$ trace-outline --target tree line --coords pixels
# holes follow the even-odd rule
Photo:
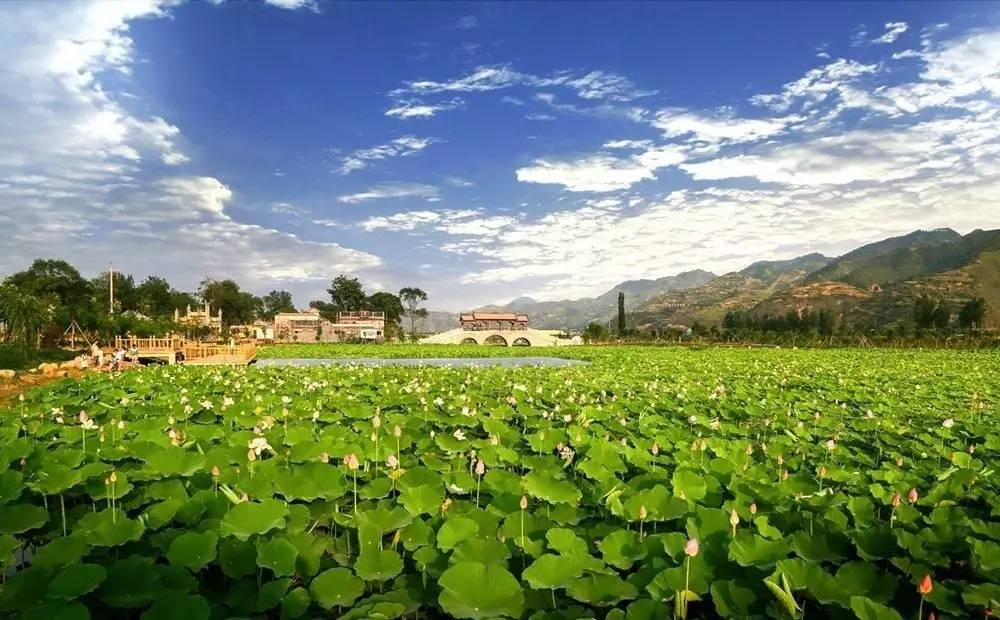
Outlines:
[[[163,277],[149,276],[139,283],[131,274],[105,272],[94,278],[85,278],[76,267],[64,260],[38,258],[27,268],[0,280],[0,344],[14,344],[31,347],[55,345],[73,322],[83,331],[98,334],[105,340],[128,332],[142,337],[182,332],[186,329],[173,321],[175,311],[185,314],[187,308],[198,309],[207,301],[213,314],[221,310],[224,326],[249,324],[258,319],[269,321],[278,313],[296,311],[291,293],[285,290],[273,290],[261,297],[242,289],[235,280],[205,277],[195,292],[177,290]],[[416,332],[419,322],[428,313],[422,306],[429,296],[417,287],[405,287],[397,293],[382,291],[367,294],[358,278],[341,274],[332,279],[328,292],[330,300],[315,300],[309,303],[325,318],[334,322],[340,311],[372,310],[385,312],[387,336],[398,337],[404,333],[400,322],[407,317],[411,335]],[[113,276],[114,308],[109,292]]]

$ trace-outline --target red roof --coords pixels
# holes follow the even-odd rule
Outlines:
[[[512,313],[490,312],[474,312],[460,315],[460,321],[478,321],[482,320],[489,321],[504,321],[525,322],[529,321],[527,315]]]

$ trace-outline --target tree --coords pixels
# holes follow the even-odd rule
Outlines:
[[[925,294],[921,294],[914,302],[913,319],[918,329],[930,328],[934,323],[934,314],[937,304],[930,297]]]
[[[114,286],[114,312],[118,313],[131,310],[138,310],[138,303],[137,288],[132,275],[115,271],[113,280]],[[109,286],[109,272],[105,271],[97,277],[91,280],[91,284],[93,292],[93,308],[100,315],[109,314],[110,291]]]
[[[331,322],[336,322],[338,309],[334,304],[320,300],[314,300],[309,302],[309,307],[317,310],[321,318]]]
[[[363,288],[358,278],[342,274],[334,278],[328,291],[334,311],[339,312],[355,311],[363,309],[366,298]]]
[[[135,288],[136,305],[139,312],[149,317],[168,316],[175,310],[173,291],[167,281],[161,277],[149,276]]]
[[[603,340],[607,338],[607,330],[603,324],[593,322],[588,324],[583,333],[584,340],[589,343]]]
[[[31,347],[35,346],[39,330],[51,320],[51,307],[36,297],[12,285],[4,284],[0,286],[0,324],[3,328],[3,342],[14,342]]]
[[[228,325],[249,323],[253,321],[255,309],[258,305],[256,297],[249,293],[241,291],[238,284],[231,279],[219,280],[207,278],[200,283],[199,294],[203,301],[209,303],[212,314],[222,310],[223,324]]]
[[[411,339],[415,339],[416,329],[415,327],[417,319],[422,319],[427,317],[428,313],[426,309],[421,307],[421,303],[428,301],[428,296],[422,289],[415,287],[404,287],[399,292],[399,297],[405,308],[404,314],[410,319],[410,331]]]
[[[260,306],[257,313],[260,317],[271,321],[277,313],[294,312],[296,311],[290,292],[282,290],[273,290],[260,298]]]
[[[385,328],[386,336],[397,336],[399,331],[399,324],[404,311],[402,303],[398,296],[388,292],[381,291],[374,293],[367,298],[366,304],[369,309],[383,312],[385,319]]]
[[[623,336],[625,332],[626,321],[625,320],[625,296],[623,291],[620,291],[618,297],[618,313],[617,324],[619,337]]]
[[[932,317],[934,326],[938,329],[946,329],[950,323],[951,313],[951,309],[948,303],[944,301],[940,301],[934,309]]]
[[[71,314],[87,310],[91,307],[92,291],[91,284],[82,277],[77,269],[64,260],[36,259],[29,268],[10,276],[6,282],[15,286],[23,292],[40,299],[53,295],[58,298],[58,304],[67,308]]]
[[[986,309],[985,298],[979,297],[969,301],[962,306],[959,312],[958,320],[961,327],[974,329],[982,327]]]

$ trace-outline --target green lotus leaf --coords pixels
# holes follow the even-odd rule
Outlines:
[[[311,583],[309,589],[312,597],[321,608],[328,609],[338,606],[349,606],[365,591],[364,582],[353,574],[348,568],[333,568],[324,571],[315,577]]]
[[[471,538],[477,534],[479,530],[479,524],[475,521],[471,519],[462,517],[454,517],[446,520],[439,529],[436,537],[437,545],[441,550],[446,551],[450,550],[456,546],[459,542]]]
[[[671,612],[665,603],[646,599],[642,599],[630,603],[624,615],[624,620],[662,620],[669,617]],[[610,617],[610,613],[605,619]]]
[[[523,486],[528,495],[552,503],[562,503],[575,504],[579,502],[582,496],[581,492],[572,482],[556,479],[553,474],[540,471],[533,471],[521,479]]]
[[[389,548],[381,551],[375,550],[361,553],[355,563],[354,567],[359,577],[367,581],[385,581],[398,575],[403,570],[403,563],[399,554]]]
[[[49,515],[43,507],[29,504],[18,504],[14,505],[0,506],[0,534],[18,534],[41,527],[48,521]]]
[[[413,487],[409,487],[402,489],[399,500],[403,505],[405,509],[413,515],[428,514],[433,514],[437,513],[444,499],[444,492],[439,483],[435,485],[424,485]]]
[[[696,502],[705,498],[707,491],[707,486],[704,478],[704,474],[688,469],[677,469],[672,476],[672,482],[674,494],[678,497],[687,500]]]
[[[256,602],[256,611],[266,611],[272,609],[280,603],[292,582],[291,578],[285,577],[262,584],[259,589]]]
[[[339,620],[387,620],[402,617],[407,611],[407,607],[401,603],[389,601],[374,601],[366,603],[361,603],[356,605],[350,610],[339,618]]]
[[[305,614],[311,604],[311,599],[307,590],[303,588],[299,587],[288,592],[283,598],[281,602],[281,620],[288,620],[299,617]]]
[[[413,551],[418,548],[433,543],[434,532],[426,522],[419,518],[415,518],[410,525],[406,526],[402,531],[402,535],[401,539],[405,549],[409,551]]]
[[[403,528],[410,524],[413,518],[407,511],[400,507],[394,506],[379,505],[374,508],[359,509],[354,518],[356,523],[360,525],[367,525],[381,532],[389,532]]]
[[[971,585],[962,592],[963,601],[968,605],[996,608],[996,604],[1000,601],[1000,584],[990,583]]]
[[[546,532],[546,540],[548,541],[549,547],[563,555],[574,556],[589,556],[589,549],[586,541],[578,536],[571,530],[564,528],[552,528]]]
[[[198,533],[194,532],[186,532],[173,540],[167,552],[167,557],[171,564],[185,567],[197,573],[205,566],[215,560],[217,553],[218,536],[213,532]]]
[[[273,529],[284,527],[289,511],[287,504],[277,500],[265,499],[259,502],[244,502],[237,504],[226,514],[221,523],[221,534],[233,536],[244,541],[254,534],[263,534]]]
[[[159,502],[148,507],[144,514],[146,524],[149,529],[156,530],[168,525],[174,519],[181,507],[185,504],[185,500],[173,498]]]
[[[49,584],[49,591],[52,596],[65,599],[74,599],[94,590],[103,582],[107,575],[105,568],[96,564],[81,563],[68,566],[55,576]]]
[[[553,589],[567,587],[577,578],[582,575],[583,569],[579,562],[570,557],[562,557],[551,554],[545,554],[535,559],[522,573],[522,578],[528,582],[534,589]]]
[[[654,487],[638,492],[624,503],[624,517],[630,520],[639,521],[640,508],[645,508],[647,515],[645,521],[665,521],[679,518],[685,515],[689,510],[687,502],[672,494],[663,485],[655,485]]]
[[[990,541],[973,540],[972,545],[973,555],[981,571],[990,572],[1000,569],[1000,544]]]
[[[299,553],[297,548],[285,537],[277,536],[268,540],[261,539],[256,542],[256,562],[259,567],[270,569],[275,576],[289,576],[295,574],[296,568],[296,562]]]
[[[10,535],[0,535],[0,566],[5,568],[12,564],[14,554],[21,546],[17,539]]]
[[[349,483],[341,470],[330,464],[326,464],[317,461],[298,465],[293,468],[286,468],[282,466],[277,466],[269,472],[271,481],[277,493],[283,496],[287,500],[305,500],[309,501],[319,499],[331,501],[344,495],[349,487]]]
[[[139,540],[146,529],[140,520],[134,520],[127,518],[124,512],[116,508],[85,514],[77,523],[73,531],[74,535],[84,536],[86,541],[93,546],[117,547],[129,542]]]
[[[801,530],[794,533],[792,539],[792,550],[801,557],[810,561],[820,563],[826,561],[835,562],[842,560],[845,556],[837,549],[847,547],[847,541],[831,535],[818,533],[811,534]]]
[[[646,585],[646,591],[650,593],[654,600],[670,600],[677,592],[685,590],[685,584],[689,591],[699,595],[708,594],[710,583],[714,582],[711,569],[706,562],[703,553],[693,558],[686,559],[683,565],[662,570]]]
[[[737,581],[726,580],[712,582],[710,589],[711,598],[718,614],[725,618],[745,618],[752,615],[751,610],[757,598],[753,590],[739,585]]]
[[[146,463],[148,471],[157,473],[164,477],[170,477],[174,476],[187,477],[197,472],[205,469],[206,459],[203,454],[178,448],[162,448],[141,457]]]
[[[50,601],[31,608],[25,611],[20,617],[21,620],[50,620],[54,619],[63,620],[90,620],[91,615],[88,609],[82,604],[78,602],[56,601]]]
[[[161,580],[161,575],[151,559],[139,556],[133,556],[118,561],[111,565],[108,571],[108,575],[99,591],[100,598],[108,606],[114,608],[135,608],[144,606],[153,601],[162,594],[164,590]]]
[[[223,573],[230,578],[235,579],[254,574],[257,566],[256,559],[257,550],[255,544],[249,541],[235,538],[224,538],[219,541],[219,563]]]
[[[451,562],[479,562],[485,564],[493,564],[506,565],[506,561],[511,557],[510,549],[505,545],[494,539],[471,538],[463,541],[455,546],[450,557]]]
[[[171,594],[170,596],[162,598],[156,600],[153,605],[140,616],[141,620],[206,620],[211,616],[209,604],[202,596],[190,594]]]
[[[20,496],[23,486],[23,474],[12,470],[5,471],[0,471],[0,505],[5,504],[12,500],[16,499]]]
[[[856,596],[850,598],[850,606],[860,620],[902,620],[900,614],[894,610],[881,604],[864,597]]]
[[[520,617],[524,604],[524,595],[517,580],[503,567],[472,562],[462,562],[452,566],[442,574],[438,581],[442,589],[438,601],[444,611],[458,618],[475,618]]]
[[[628,570],[635,561],[645,558],[647,554],[647,550],[640,540],[637,532],[622,530],[616,530],[599,542],[598,546],[602,554],[604,562],[615,566],[623,570]]]
[[[616,605],[622,601],[636,598],[638,594],[637,588],[632,584],[622,580],[616,575],[595,574],[581,577],[573,581],[568,588],[568,593],[576,600],[598,606]]]
[[[739,532],[729,545],[729,558],[742,566],[757,566],[763,568],[771,567],[778,561],[787,557],[790,547],[783,541],[772,541],[745,531]]]

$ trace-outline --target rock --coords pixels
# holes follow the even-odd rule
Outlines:
[[[8,369],[0,369],[0,381],[6,382],[15,380],[17,374],[16,371]]]
[[[53,363],[43,363],[39,365],[38,370],[45,376],[53,376],[59,369],[59,364]]]

